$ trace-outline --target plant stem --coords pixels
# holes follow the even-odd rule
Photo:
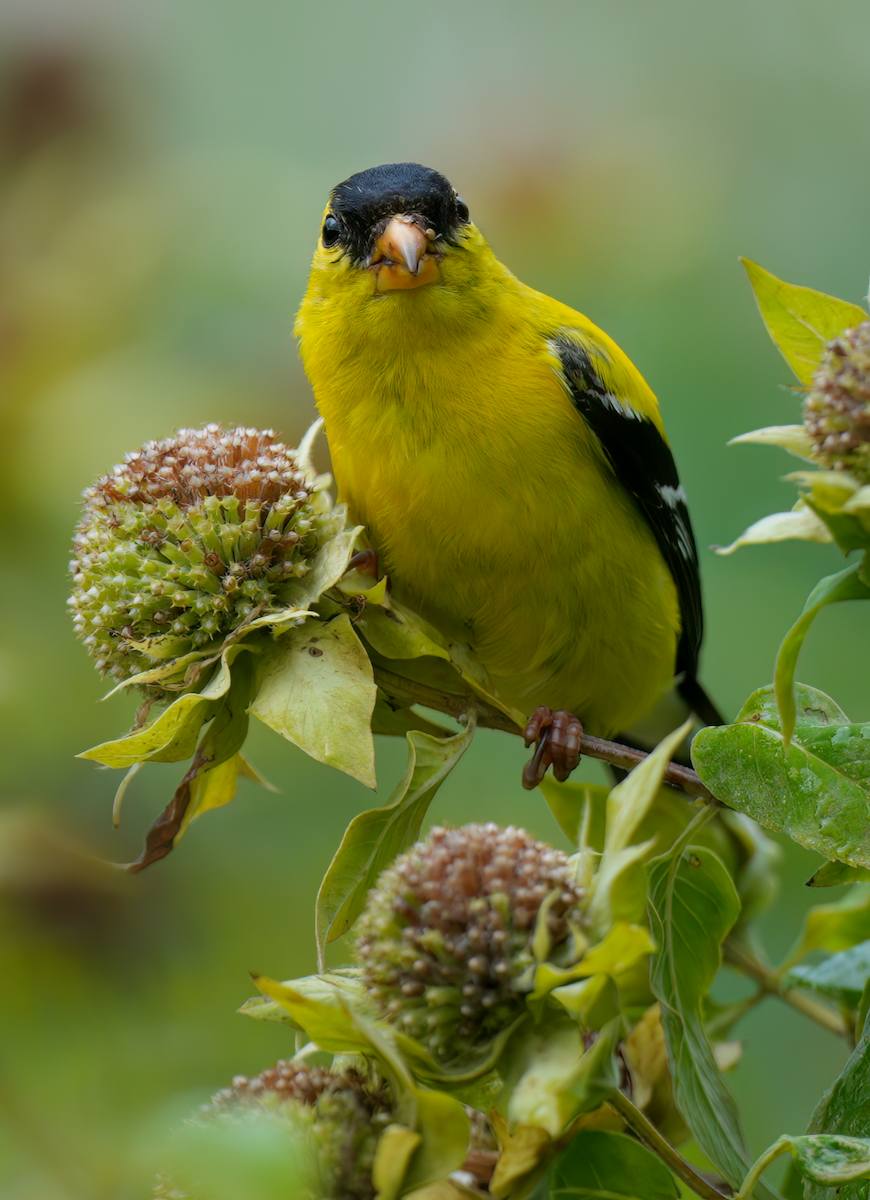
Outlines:
[[[753,1190],[761,1175],[768,1165],[781,1155],[787,1153],[790,1148],[791,1139],[786,1136],[781,1138],[764,1152],[752,1166],[746,1176],[739,1190],[732,1200],[749,1200]]]
[[[724,960],[753,979],[764,994],[773,995],[836,1035],[849,1039],[851,1035],[847,1024],[834,1010],[797,990],[785,988],[774,970],[766,966],[738,943],[727,938],[723,945]]]
[[[608,1102],[631,1128],[642,1142],[662,1159],[674,1175],[682,1181],[703,1200],[723,1200],[725,1194],[717,1189],[695,1170],[661,1134],[644,1115],[622,1092],[617,1091],[609,1098]]]
[[[389,695],[406,704],[419,704],[457,719],[472,707],[477,711],[479,727],[494,729],[522,737],[525,733],[509,716],[480,698],[469,693],[453,693],[434,688],[397,674],[374,663],[374,681]],[[584,756],[604,761],[624,770],[630,770],[648,757],[647,753],[628,746],[585,734],[581,736],[581,751]],[[665,782],[718,806],[723,806],[712,795],[692,769],[672,762],[665,771]]]

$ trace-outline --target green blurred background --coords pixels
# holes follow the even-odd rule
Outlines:
[[[96,703],[104,690],[65,615],[68,547],[81,489],[145,440],[210,419],[274,427],[293,445],[315,413],[289,333],[329,188],[350,173],[386,160],[417,159],[448,173],[501,258],[526,281],[587,312],[626,349],[657,390],[694,512],[709,611],[704,679],[727,712],[770,678],[776,645],[816,578],[839,567],[833,548],[785,544],[718,560],[706,547],[729,541],[755,518],[792,503],[788,460],[774,449],[724,446],[731,435],[798,415],[787,369],[766,337],[736,255],[749,255],[780,276],[861,302],[870,265],[867,81],[870,70],[870,10],[862,0],[587,0],[287,3],[219,0],[5,0],[0,11],[0,405],[2,805],[0,816],[0,1114],[0,1195],[31,1200],[149,1196],[149,1148],[176,1119],[238,1073],[253,1073],[293,1050],[286,1031],[234,1015],[251,990],[249,968],[285,978],[313,969],[312,907],[317,883],[351,815],[373,802],[361,786],[311,761],[262,727],[252,730],[251,757],[282,790],[274,796],[243,783],[236,803],[199,823],[174,855],[135,880],[93,870],[62,840],[67,836],[114,862],[134,858],[178,771],[151,767],[133,784],[118,832],[109,818],[116,777],[72,756],[125,730],[131,702]],[[755,1152],[783,1131],[798,1132],[846,1054],[833,1038],[772,1000],[743,1024],[746,1058],[731,1077]],[[433,819],[514,821],[562,844],[540,796],[520,790],[521,746],[484,732],[436,800]],[[801,660],[800,677],[832,693],[854,719],[868,719],[866,609],[844,605],[821,616]],[[771,952],[781,955],[797,931],[815,856],[787,847],[782,897],[763,923]],[[380,747],[381,798],[400,774],[403,748]]]

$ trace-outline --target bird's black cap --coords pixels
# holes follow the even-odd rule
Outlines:
[[[383,164],[355,174],[333,188],[330,199],[330,213],[339,223],[338,240],[359,262],[367,258],[375,240],[390,217],[399,214],[418,215],[439,239],[452,240],[460,227],[469,221],[467,208],[446,177],[433,169],[414,163]]]

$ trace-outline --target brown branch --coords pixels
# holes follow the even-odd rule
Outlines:
[[[523,737],[525,733],[509,716],[480,698],[469,693],[455,693],[441,690],[397,674],[377,664],[373,664],[375,682],[389,695],[407,705],[418,704],[459,720],[473,706],[476,711],[480,727],[493,729]],[[606,762],[621,769],[630,770],[646,758],[647,753],[625,745],[592,736],[584,733],[581,738],[581,752],[585,756]],[[716,805],[724,807],[709,791],[691,768],[672,762],[665,771],[665,782]]]
[[[775,971],[767,967],[737,942],[729,938],[723,944],[723,957],[726,962],[752,979],[758,984],[762,994],[775,996],[834,1034],[849,1039],[850,1031],[845,1021],[831,1008],[800,991],[784,987]]]

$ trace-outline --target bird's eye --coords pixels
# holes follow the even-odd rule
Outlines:
[[[455,195],[454,201],[456,213],[460,221],[466,223],[470,221],[469,208],[465,201],[459,196],[459,195]]]
[[[331,248],[335,246],[339,240],[341,230],[339,221],[334,215],[330,214],[325,218],[321,234],[322,245],[326,248]]]

